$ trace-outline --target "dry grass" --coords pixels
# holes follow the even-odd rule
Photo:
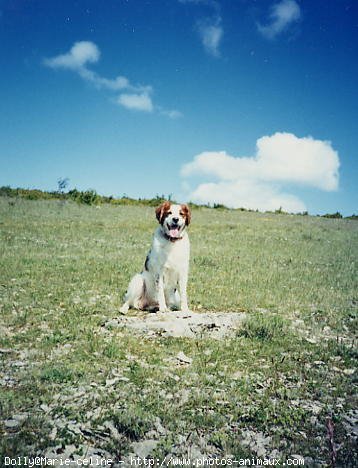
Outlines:
[[[1,264],[0,297],[0,358],[0,455],[5,456],[46,454],[55,446],[63,457],[67,450],[81,454],[90,447],[120,460],[133,450],[133,442],[153,438],[158,441],[152,455],[186,454],[189,446],[203,454],[220,457],[264,454],[283,458],[298,453],[306,458],[308,466],[331,463],[332,444],[327,436],[326,420],[333,420],[333,441],[337,449],[337,466],[354,466],[354,438],[348,434],[352,427],[348,422],[355,404],[355,333],[357,321],[357,278],[358,224],[353,221],[204,209],[194,210],[190,232],[192,251],[189,296],[192,309],[198,311],[245,311],[249,317],[235,338],[220,341],[203,338],[190,339],[136,336],[126,330],[105,328],[103,324],[116,316],[129,278],[141,268],[155,225],[153,209],[145,207],[110,206],[92,207],[54,201],[18,201],[11,205],[6,198],[0,198],[0,260]],[[192,359],[190,364],[182,364],[175,358],[180,350]]]

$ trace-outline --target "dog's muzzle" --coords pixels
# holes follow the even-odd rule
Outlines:
[[[180,237],[181,227],[179,224],[172,223],[172,224],[168,225],[170,224],[167,225],[169,233],[168,231],[168,233],[170,237],[175,239]]]

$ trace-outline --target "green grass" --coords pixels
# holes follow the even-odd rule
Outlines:
[[[287,327],[285,327],[285,321],[279,316],[272,316],[264,314],[251,314],[243,321],[241,329],[239,331],[238,335],[246,337],[253,339],[264,340],[270,340],[280,338],[282,335],[287,333]]]
[[[345,418],[356,405],[356,367],[358,226],[357,221],[200,208],[194,210],[190,234],[192,248],[189,294],[191,309],[198,311],[245,311],[247,316],[235,338],[218,341],[207,338],[185,339],[139,337],[123,329],[103,327],[106,321],[117,316],[130,277],[142,268],[155,226],[153,208],[137,206],[81,206],[71,202],[10,200],[0,196],[0,349],[7,351],[0,354],[0,457],[42,454],[50,447],[74,444],[80,452],[86,446],[102,447],[117,459],[131,452],[130,444],[157,430],[156,420],[165,428],[155,452],[158,458],[170,453],[187,454],[185,445],[206,441],[208,453],[219,456],[256,456],[254,447],[245,445],[244,432],[250,430],[268,436],[267,455],[276,449],[282,458],[297,453],[311,460],[309,466],[320,463],[331,464],[332,450],[327,435],[327,418],[334,422],[334,442],[337,448],[337,466],[354,466],[354,443],[347,433]],[[3,422],[18,414],[27,416],[15,430],[8,430]],[[177,366],[175,357],[180,350],[193,359],[191,366]],[[108,431],[108,420],[116,428],[116,435]]]

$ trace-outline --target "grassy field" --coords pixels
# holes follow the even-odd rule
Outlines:
[[[299,455],[305,459],[305,466],[356,466],[355,444],[357,435],[356,366],[358,226],[357,221],[299,216],[252,213],[203,208],[194,210],[190,233],[192,252],[188,293],[191,309],[197,311],[247,312],[247,317],[233,339],[215,340],[202,336],[193,339],[140,336],[120,328],[105,328],[105,322],[119,315],[119,308],[130,277],[142,268],[155,226],[153,208],[137,206],[83,206],[71,202],[14,200],[0,197],[0,465],[6,457],[43,455],[80,456],[95,454],[120,461],[133,452],[161,459],[172,456],[267,457],[284,459]],[[180,351],[190,358],[187,363],[179,363],[176,357]]]

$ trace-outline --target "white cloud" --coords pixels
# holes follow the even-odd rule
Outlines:
[[[257,160],[261,175],[263,179],[274,181],[283,181],[297,183],[314,187],[328,191],[336,190],[338,187],[338,179],[339,159],[338,154],[332,147],[329,141],[316,140],[311,137],[299,138],[292,134],[288,133],[277,133],[271,137],[267,136],[260,138],[257,142]]]
[[[82,68],[78,70],[79,75],[84,79],[92,83],[98,89],[107,89],[115,91],[126,89],[132,89],[134,88],[126,77],[120,76],[113,79],[108,79],[100,76],[96,73],[86,68]]]
[[[152,88],[147,86],[133,86],[125,76],[118,76],[113,79],[102,77],[92,70],[88,69],[87,64],[93,64],[99,61],[101,53],[97,45],[89,41],[81,41],[75,43],[72,47],[69,52],[44,60],[44,64],[49,67],[55,69],[64,69],[71,70],[79,74],[81,78],[92,83],[99,89],[103,88],[115,91],[126,89],[137,92],[146,91]]]
[[[220,16],[215,18],[211,18],[199,21],[197,24],[197,29],[203,45],[207,53],[215,57],[220,57],[220,44],[223,34],[223,29],[221,25],[221,20]]]
[[[171,119],[176,119],[182,117],[183,115],[180,111],[174,110],[166,110],[162,108],[158,107],[159,110],[161,114],[166,116],[170,118]]]
[[[99,60],[100,56],[100,52],[98,48],[94,43],[87,41],[81,41],[75,43],[72,47],[68,53],[59,55],[55,57],[49,59],[45,59],[44,63],[48,66],[54,68],[60,68],[76,70],[82,69],[88,63],[95,63]]]
[[[214,57],[220,57],[220,44],[223,36],[224,30],[222,26],[222,20],[220,14],[221,7],[219,2],[216,0],[179,0],[179,3],[205,6],[212,10],[212,14],[209,17],[200,19],[196,24],[196,30],[198,33],[205,50],[208,54]]]
[[[128,109],[133,109],[145,112],[153,112],[153,110],[158,109],[160,114],[173,118],[181,115],[179,111],[167,111],[158,106],[157,109],[153,104],[150,94],[154,91],[150,85],[134,85],[130,83],[129,79],[124,76],[118,76],[112,80],[101,76],[92,70],[88,68],[88,64],[94,64],[99,61],[101,54],[99,49],[95,43],[88,41],[82,41],[74,43],[69,52],[50,58],[44,59],[43,64],[53,69],[57,69],[70,70],[76,73],[84,80],[91,83],[98,89],[105,89],[116,92],[126,90],[127,93],[122,94],[117,98],[115,102]]]
[[[146,92],[141,94],[121,94],[118,99],[118,103],[124,107],[128,109],[147,112],[153,112],[153,104],[150,96]]]
[[[301,16],[301,12],[300,7],[295,0],[283,0],[280,2],[272,5],[268,23],[265,25],[257,24],[258,31],[265,37],[269,39],[273,39],[278,35],[288,29],[288,27],[299,20]]]
[[[215,203],[223,203],[231,207],[238,207],[257,208],[262,210],[279,208],[281,206],[287,211],[300,211],[304,210],[304,204],[296,197],[281,191],[281,185],[286,184],[294,184],[312,187],[327,191],[332,191],[338,189],[338,179],[339,159],[338,154],[327,141],[316,140],[311,137],[299,138],[289,133],[277,133],[271,136],[265,136],[257,140],[257,148],[256,155],[252,157],[234,157],[223,151],[217,152],[205,152],[195,156],[193,160],[182,167],[181,173],[183,177],[196,175],[214,178],[215,182],[200,184],[188,197],[194,201]]]
[[[232,208],[242,208],[265,211],[273,211],[281,207],[284,211],[290,212],[301,212],[306,211],[306,206],[300,199],[293,195],[281,192],[277,188],[267,184],[250,180],[239,180],[241,181],[210,183],[204,183],[199,185],[189,196],[189,200],[202,204],[211,203],[209,204],[220,203]]]

